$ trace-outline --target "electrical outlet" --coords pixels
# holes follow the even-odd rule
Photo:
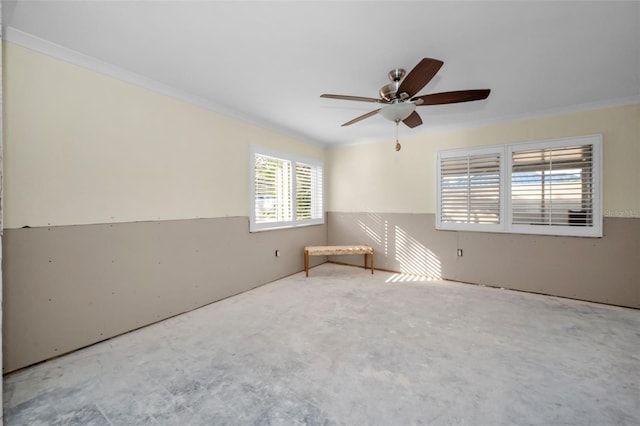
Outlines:
[[[461,249],[457,249],[457,255],[458,257],[462,257],[463,255],[463,250]]]
[[[275,250],[275,256],[278,257],[280,256],[280,252],[279,250]]]

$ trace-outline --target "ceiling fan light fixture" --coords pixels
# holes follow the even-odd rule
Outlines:
[[[396,103],[388,105],[380,109],[379,113],[385,118],[392,121],[397,122],[401,121],[408,117],[415,109],[415,104],[408,102],[402,103]]]

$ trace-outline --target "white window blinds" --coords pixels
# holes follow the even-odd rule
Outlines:
[[[296,214],[297,220],[314,219],[322,218],[323,214],[322,195],[322,186],[323,179],[321,167],[302,163],[296,163]]]
[[[512,224],[548,225],[553,226],[591,226],[593,222],[593,151],[591,145],[512,151],[511,189]]]
[[[441,222],[446,223],[481,224],[500,224],[500,190],[501,186],[500,173],[500,154],[489,154],[487,155],[471,155],[442,159],[440,163],[440,175],[441,201],[440,206]]]
[[[276,152],[252,145],[250,152],[250,181],[251,185],[250,196],[251,213],[250,218],[250,232],[263,230],[324,223],[323,196],[323,166],[321,162],[315,160],[299,158],[290,154]]]
[[[257,154],[255,157],[255,221],[260,224],[269,223],[286,222],[291,221],[292,206],[291,173],[291,162],[289,161]]]

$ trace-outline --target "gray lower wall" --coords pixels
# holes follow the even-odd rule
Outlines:
[[[376,251],[376,267],[393,271],[440,277],[447,279],[565,297],[629,307],[640,308],[640,218],[604,218],[604,238],[583,238],[471,232],[435,231],[435,214],[342,213],[330,212],[328,216],[328,240],[330,245],[353,244],[365,244],[373,246]],[[361,256],[341,256],[328,258],[333,261],[362,265]],[[457,257],[457,248],[463,249],[463,257]]]
[[[225,218],[13,229],[5,230],[3,241],[4,311],[3,370],[7,372],[53,357],[202,306],[303,270],[303,246],[308,245],[325,245],[327,241],[327,225],[321,225],[249,234],[247,217]],[[327,258],[315,257],[311,259],[312,266],[325,262]],[[280,257],[275,257],[275,249],[280,250]]]
[[[376,248],[376,267],[384,269],[631,307],[640,308],[640,218],[605,218],[603,239],[443,231],[435,231],[434,214],[328,213],[327,225],[272,231],[249,234],[247,217],[34,228],[5,230],[3,238],[3,269],[4,291],[3,329],[4,372],[9,372],[199,307],[303,270],[303,246],[308,245],[343,244],[368,244]],[[362,256],[340,256],[329,259],[361,266]],[[311,257],[312,266],[323,263],[327,258]],[[458,248],[464,249],[462,258],[455,255]],[[280,250],[282,256],[275,258],[275,249]]]

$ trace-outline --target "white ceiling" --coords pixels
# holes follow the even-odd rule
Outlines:
[[[640,2],[469,1],[378,2],[308,1],[69,1],[1,1],[5,38],[18,40],[17,34],[34,36],[159,82],[189,96],[199,97],[209,108],[313,143],[342,144],[394,139],[396,126],[378,115],[345,128],[339,125],[380,106],[373,104],[319,98],[322,92],[375,97],[379,88],[388,82],[387,71],[398,66],[409,70],[424,56],[445,61],[441,71],[419,94],[453,90],[489,88],[493,91],[487,100],[462,104],[418,107],[424,125],[411,129],[401,126],[401,138],[448,129],[557,112],[640,100]]]

